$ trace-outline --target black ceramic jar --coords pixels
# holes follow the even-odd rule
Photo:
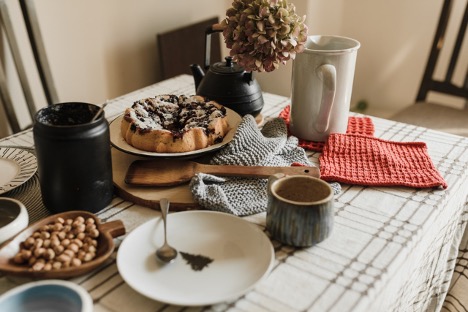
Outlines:
[[[54,212],[61,212],[73,210],[82,210],[92,212],[97,212],[109,204],[113,196],[112,167],[110,148],[110,142],[109,125],[102,112],[93,122],[92,119],[100,109],[97,105],[75,102],[70,102],[51,105],[38,111],[35,116],[33,132],[38,164],[38,171],[42,196],[44,204],[48,209]]]

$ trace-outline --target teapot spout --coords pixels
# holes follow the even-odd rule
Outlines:
[[[205,74],[200,65],[196,64],[194,64],[190,65],[195,84],[195,90],[197,90],[199,85],[203,78]]]

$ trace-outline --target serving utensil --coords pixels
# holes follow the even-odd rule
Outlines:
[[[91,120],[91,122],[95,121],[100,115],[104,110],[104,109],[108,104],[110,102],[106,101],[100,108],[96,113]]]
[[[170,204],[168,199],[167,198],[163,198],[160,200],[160,204],[163,221],[164,229],[164,245],[157,249],[156,254],[157,258],[162,261],[166,263],[170,263],[171,262],[176,258],[178,253],[176,249],[170,246],[167,241],[167,215],[169,210],[169,206]]]
[[[208,165],[186,160],[136,160],[130,165],[125,178],[125,182],[132,185],[151,186],[169,186],[181,184],[190,181],[193,176],[198,173],[203,173],[224,176],[251,177],[252,178],[267,178],[271,175],[277,173],[283,173],[287,175],[307,175],[315,177],[320,177],[320,173],[319,168],[315,167],[301,166],[279,167],[255,166],[219,165]]]

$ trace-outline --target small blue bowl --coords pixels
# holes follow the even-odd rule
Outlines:
[[[45,280],[43,281],[32,282],[13,288],[0,296],[0,311],[19,312],[37,312],[41,311],[56,312],[93,312],[93,302],[91,297],[87,291],[80,286],[71,282],[60,280]]]

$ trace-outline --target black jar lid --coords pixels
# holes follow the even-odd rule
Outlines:
[[[69,102],[67,103],[59,103],[48,106],[38,111],[35,116],[35,122],[41,124],[52,126],[76,126],[90,123],[95,115],[99,111],[99,107],[97,105],[78,102]]]

